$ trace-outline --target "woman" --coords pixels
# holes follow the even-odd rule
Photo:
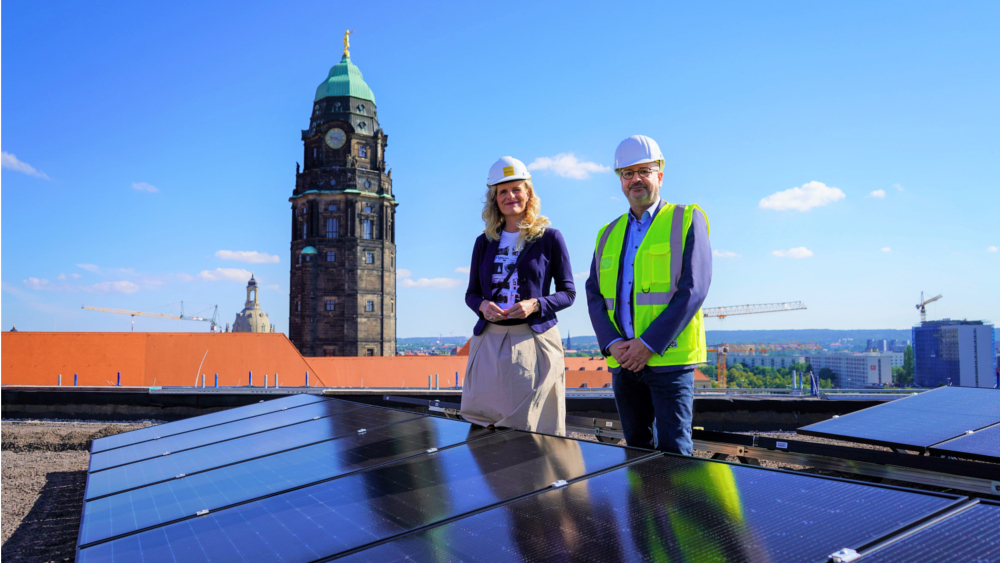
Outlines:
[[[471,343],[463,390],[461,414],[467,420],[485,426],[498,426],[565,436],[565,373],[563,351],[555,313],[570,306],[576,296],[568,253],[562,236],[540,212],[540,201],[530,180],[530,175],[522,162],[511,157],[503,157],[491,167],[487,183],[488,190],[482,215],[485,223],[484,234],[477,238],[473,252],[466,303],[479,317]],[[554,279],[556,292],[550,295],[550,285]]]

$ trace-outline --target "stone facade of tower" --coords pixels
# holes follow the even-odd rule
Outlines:
[[[346,52],[317,90],[308,129],[303,131],[304,166],[297,171],[295,188],[291,198],[291,236],[289,337],[304,356],[395,356],[395,313],[395,201],[392,190],[391,171],[387,171],[384,156],[388,138],[379,126],[374,96]]]

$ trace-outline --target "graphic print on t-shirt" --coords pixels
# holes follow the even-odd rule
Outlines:
[[[521,300],[519,292],[518,273],[514,273],[506,284],[503,283],[509,272],[516,262],[520,251],[516,249],[516,243],[520,233],[512,233],[502,232],[499,248],[493,265],[491,291],[495,293],[499,287],[500,291],[495,302],[502,309],[508,309]]]

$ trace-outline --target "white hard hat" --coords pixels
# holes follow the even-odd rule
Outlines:
[[[655,162],[659,163],[661,170],[664,166],[664,157],[658,145],[652,138],[642,135],[633,135],[622,141],[618,146],[615,152],[615,162],[614,167],[616,171],[626,167],[634,165]]]
[[[523,162],[515,158],[508,156],[504,156],[491,166],[486,185],[491,186],[505,182],[519,180],[529,180],[531,176]]]

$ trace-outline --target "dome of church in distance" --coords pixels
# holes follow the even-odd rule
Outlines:
[[[247,288],[247,298],[244,309],[237,315],[233,327],[233,332],[243,332],[268,333],[274,331],[267,314],[261,310],[258,297],[258,286],[252,272]]]

